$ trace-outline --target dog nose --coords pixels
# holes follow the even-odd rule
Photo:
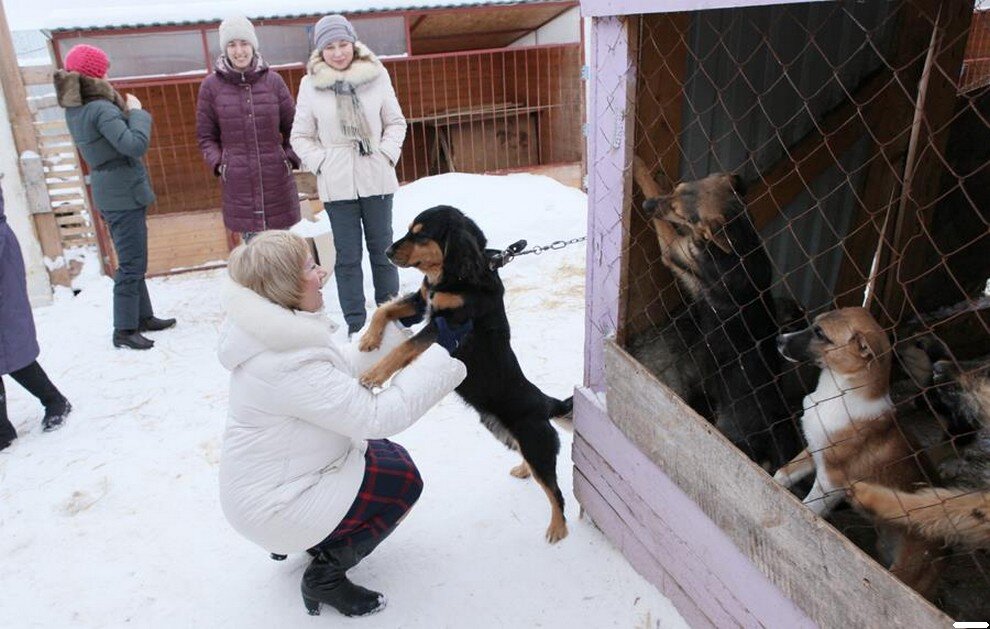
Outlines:
[[[932,366],[933,375],[936,382],[944,382],[952,377],[953,363],[948,360],[937,360]]]
[[[654,198],[649,198],[644,201],[642,206],[645,211],[649,212],[653,212],[657,209],[658,203],[658,199]]]
[[[394,243],[388,247],[385,251],[385,255],[390,261],[394,259],[393,258],[395,253],[395,245]]]

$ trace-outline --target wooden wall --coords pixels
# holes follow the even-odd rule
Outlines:
[[[196,140],[196,103],[201,77],[194,81],[129,88],[125,90],[135,94],[154,118],[152,142],[145,160],[157,198],[148,215],[168,214],[216,209],[220,207],[220,185],[204,162]]]
[[[450,170],[450,163],[460,172],[488,172],[527,166],[580,162],[583,146],[580,130],[580,46],[566,45],[417,58],[385,60],[401,105],[410,124],[398,169],[401,182]],[[195,137],[195,107],[201,76],[185,80],[170,79],[158,84],[121,88],[139,97],[155,121],[152,143],[146,161],[158,201],[150,210],[151,215],[210,210],[220,207],[220,184],[203,162]],[[304,71],[302,67],[279,70],[295,95]]]

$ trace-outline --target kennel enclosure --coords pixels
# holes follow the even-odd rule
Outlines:
[[[667,594],[692,626],[946,626],[951,618],[901,583],[828,522],[816,516],[629,354],[629,342],[645,331],[665,327],[687,299],[661,260],[657,236],[631,175],[634,157],[644,160],[662,189],[715,172],[735,172],[749,183],[746,205],[774,265],[773,296],[791,299],[811,315],[836,307],[866,304],[895,343],[907,342],[921,329],[938,334],[961,359],[989,353],[990,337],[984,295],[990,262],[987,192],[990,187],[984,143],[990,123],[974,40],[986,18],[972,2],[898,1],[837,2],[582,0],[582,14],[591,19],[588,132],[589,208],[586,302],[585,380],[575,397],[574,486],[583,508],[637,569]],[[974,554],[972,571],[985,582]]]
[[[347,13],[360,37],[384,62],[409,125],[397,171],[402,183],[445,172],[494,173],[521,171],[545,173],[571,185],[580,185],[582,170],[581,29],[577,3],[572,0],[479,0],[470,2],[410,3],[402,9],[387,1]],[[118,91],[134,93],[155,119],[152,143],[145,160],[158,200],[149,210],[149,273],[156,274],[224,261],[234,241],[221,225],[220,184],[203,163],[195,137],[195,108],[199,86],[219,54],[217,35],[220,16],[194,17],[185,22],[157,23],[149,12],[146,22],[139,13],[109,24],[103,16],[80,18],[83,23],[62,23],[50,33],[57,66],[73,44],[88,43],[105,49],[112,60],[109,77]],[[312,14],[312,3],[299,3],[303,13],[284,3],[274,13],[248,15],[255,25],[262,55],[296,95],[311,49],[310,29],[321,14]],[[111,263],[112,248],[104,228],[97,231],[106,260]],[[79,186],[82,176],[61,185]],[[61,151],[73,149],[62,137]],[[313,187],[301,180],[302,192]]]

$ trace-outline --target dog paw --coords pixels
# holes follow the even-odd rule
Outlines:
[[[382,346],[382,334],[373,334],[370,330],[363,335],[358,343],[358,349],[364,352],[372,352]]]
[[[789,488],[794,482],[790,474],[782,469],[779,469],[773,476],[773,480],[784,487]]]
[[[566,522],[560,522],[558,523],[551,523],[546,532],[546,539],[549,544],[554,544],[567,537],[568,533]]]
[[[510,473],[513,477],[521,479],[528,479],[531,475],[531,471],[528,464],[524,461],[518,465],[510,469]]]
[[[360,376],[359,381],[364,387],[371,389],[377,387],[381,387],[388,378],[390,374],[378,368],[373,368]]]
[[[359,340],[359,350],[363,352],[369,352],[378,349],[381,345],[383,334],[383,330],[376,330],[373,328],[366,331]]]

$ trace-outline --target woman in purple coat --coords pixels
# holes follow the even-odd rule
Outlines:
[[[42,423],[45,433],[57,429],[71,410],[71,405],[51,382],[37,361],[39,351],[33,319],[27,293],[25,268],[19,244],[5,217],[3,193],[0,188],[0,376],[9,374],[16,381],[41,401],[45,408],[45,413]],[[17,437],[16,430],[8,418],[5,390],[2,377],[0,377],[0,450],[7,448]]]
[[[300,220],[299,200],[292,171],[300,162],[288,144],[295,111],[292,96],[281,76],[270,69],[258,53],[258,40],[253,26],[244,16],[224,19],[219,28],[221,54],[215,65],[215,72],[205,78],[200,88],[197,106],[197,133],[199,145],[207,164],[222,181],[224,226],[246,238],[266,229],[286,229]]]

